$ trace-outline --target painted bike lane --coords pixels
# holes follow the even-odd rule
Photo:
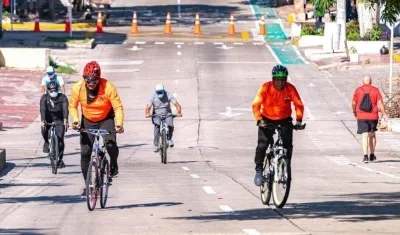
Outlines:
[[[267,0],[249,0],[249,2],[254,14],[259,21],[263,12],[266,20],[271,18],[274,23],[266,23],[266,30],[267,34],[263,37],[265,42],[269,44],[268,46],[270,50],[275,56],[277,60],[283,64],[306,64],[300,56],[298,51],[296,51],[292,45],[285,45],[285,41],[288,39],[280,24],[274,10],[270,7],[274,4]]]

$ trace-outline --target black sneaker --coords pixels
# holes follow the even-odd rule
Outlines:
[[[364,160],[363,161],[364,163],[368,163],[369,161],[368,156],[366,155],[364,155]]]
[[[50,152],[49,147],[49,143],[44,143],[43,146],[43,152],[45,153],[49,153]]]
[[[110,175],[111,177],[115,177],[117,176],[119,172],[118,171],[118,165],[111,165],[110,168]]]
[[[86,198],[86,188],[84,188],[82,194],[81,193],[81,198]]]
[[[60,159],[57,164],[57,168],[64,168],[65,166],[65,165],[62,159]]]
[[[376,157],[374,154],[370,154],[370,160],[371,162],[376,161],[377,158]]]

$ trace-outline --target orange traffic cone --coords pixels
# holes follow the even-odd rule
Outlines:
[[[132,24],[131,33],[133,34],[137,34],[139,33],[138,29],[137,18],[136,11],[134,11],[133,15]]]
[[[170,12],[167,13],[165,28],[164,33],[165,34],[172,34],[172,27],[171,23]]]
[[[228,31],[228,35],[233,35],[237,34],[235,32],[234,19],[233,14],[231,14],[230,19],[230,23]]]
[[[67,9],[66,19],[65,26],[65,32],[70,32],[71,30],[71,25],[70,24],[69,13]]]
[[[266,28],[264,14],[262,14],[262,17],[260,23],[260,29],[259,34],[262,35],[266,35]]]
[[[200,26],[199,13],[196,13],[196,17],[195,21],[194,32],[195,35],[199,35],[203,34],[201,32]]]
[[[97,24],[97,28],[96,33],[103,33],[102,20],[102,18],[101,11],[98,12]]]
[[[39,15],[37,10],[35,16],[34,33],[35,32],[40,32],[39,19]]]

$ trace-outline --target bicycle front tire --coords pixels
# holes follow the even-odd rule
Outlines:
[[[88,169],[86,181],[86,196],[87,206],[89,210],[89,211],[93,211],[95,209],[97,201],[98,189],[98,183],[99,179],[97,163],[95,161],[91,160]],[[94,170],[94,182],[91,181],[92,174],[92,170]],[[93,193],[90,192],[94,191],[93,192]]]
[[[274,179],[272,189],[273,195],[273,199],[274,203],[277,208],[283,208],[285,205],[288,199],[291,185],[291,169],[289,161],[286,156],[283,156],[279,158],[276,171],[277,171],[279,179]],[[279,199],[277,193],[277,188],[280,182],[281,182],[281,178],[279,178],[279,174],[281,174],[281,166],[285,166],[286,174],[287,172],[284,182],[286,186],[284,192],[282,199]]]
[[[167,147],[168,149],[167,135],[165,130],[163,130],[162,133],[162,144],[163,142],[162,146],[163,158],[163,163],[166,164],[167,162]]]
[[[269,171],[269,169],[270,161],[269,161],[267,156],[265,156],[263,167],[263,182],[260,187],[261,201],[263,205],[269,205],[270,200],[271,196],[272,183],[271,183],[273,178]],[[268,176],[269,173],[269,178]]]

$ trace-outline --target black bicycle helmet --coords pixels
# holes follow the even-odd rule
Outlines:
[[[287,68],[285,66],[279,65],[277,65],[273,67],[272,72],[272,77],[277,78],[286,78],[288,75],[289,74]]]
[[[51,82],[47,83],[47,90],[58,89],[59,87],[58,83],[55,81],[49,81]]]

